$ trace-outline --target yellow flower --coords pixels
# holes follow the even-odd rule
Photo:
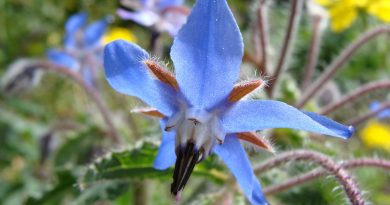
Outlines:
[[[390,22],[390,0],[315,0],[315,2],[327,8],[330,14],[331,22],[331,29],[336,32],[342,31],[351,26],[357,17],[360,11],[365,12],[377,17],[381,20],[386,22]]]
[[[107,32],[103,38],[103,43],[106,44],[107,44],[115,40],[122,39],[131,42],[136,43],[137,41],[137,40],[134,34],[128,29],[121,27],[116,27],[112,28]]]
[[[331,21],[331,29],[336,32],[339,32],[349,27],[350,27],[355,20],[357,16],[357,11],[354,5],[350,4],[341,4],[341,3],[335,5],[331,7],[330,12],[329,10]]]
[[[390,126],[384,124],[377,121],[370,121],[366,126],[361,132],[360,136],[362,140],[362,141],[367,147],[376,148],[380,148],[385,150],[390,151]]]
[[[385,22],[390,22],[390,0],[378,0],[374,1],[371,1],[368,7],[368,11],[371,15],[375,16],[379,19]]]

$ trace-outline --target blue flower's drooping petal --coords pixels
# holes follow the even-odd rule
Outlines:
[[[166,126],[166,122],[165,120],[161,120],[160,125],[162,132],[162,141],[160,146],[156,157],[154,163],[154,167],[159,170],[164,170],[168,168],[174,164],[176,160],[175,147],[175,131],[167,132],[164,130]]]
[[[225,142],[221,145],[216,145],[214,148],[214,152],[224,161],[227,166],[231,171],[236,178],[241,188],[250,202],[257,205],[264,205],[268,204],[266,199],[262,192],[261,187],[253,171],[250,163],[242,146],[239,141],[235,135],[226,136]]]
[[[89,25],[88,26],[85,30],[84,39],[87,46],[93,46],[97,44],[103,35],[106,30],[107,25],[108,23],[106,19],[102,19],[102,20],[97,21]]]
[[[226,0],[198,0],[195,5],[186,23],[179,32],[174,41],[171,52],[171,56],[175,66],[176,76],[181,90],[190,103],[197,107],[204,108],[211,108],[228,96],[239,76],[239,70],[243,53],[243,44],[241,34],[232,14],[227,4]]]
[[[78,71],[80,67],[80,66],[77,60],[73,57],[65,52],[57,50],[52,49],[47,52],[47,56],[51,62],[61,65],[70,69],[74,71]]]
[[[183,0],[161,0],[158,2],[158,6],[160,9],[164,9],[168,7],[177,6],[183,5]]]
[[[349,138],[353,133],[353,128],[345,126],[323,116],[312,113],[304,113],[293,107],[282,102],[267,100],[257,100],[253,101],[244,101],[236,103],[232,108],[223,114],[222,119],[222,123],[225,131],[229,133],[250,131],[259,130],[270,128],[289,128],[303,130],[338,137],[345,139]]]
[[[104,65],[106,78],[111,86],[116,90],[121,93],[137,97],[144,101],[144,102],[157,109],[166,116],[170,116],[176,109],[176,94],[173,88],[164,84],[157,80],[152,79],[147,67],[143,62],[144,60],[149,59],[148,53],[138,46],[123,40],[118,40],[106,45],[104,52]]]
[[[95,87],[97,86],[95,80],[93,72],[88,66],[84,65],[84,67],[83,67],[81,72],[85,81],[86,82],[88,86]]]
[[[131,20],[141,25],[148,27],[153,25],[158,21],[159,17],[156,13],[150,10],[141,10],[137,12],[132,12],[122,9],[118,9],[117,12],[118,16],[123,19],[127,20]]]
[[[65,27],[66,33],[70,35],[73,34],[83,27],[86,23],[88,15],[84,12],[79,12],[81,13],[78,13],[69,17],[65,25]]]
[[[385,118],[389,118],[390,116],[390,109],[386,109],[382,111],[377,114],[377,117],[380,119]],[[371,111],[375,111],[380,108],[381,105],[380,102],[377,101],[373,101],[370,105],[370,109]]]
[[[80,31],[85,25],[87,20],[88,15],[84,12],[81,12],[69,17],[65,25],[66,34],[65,32],[65,40],[64,45],[65,43],[65,48],[69,49],[73,49],[76,47],[77,37],[76,32]]]

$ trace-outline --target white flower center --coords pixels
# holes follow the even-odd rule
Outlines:
[[[166,131],[172,130],[176,130],[176,148],[185,147],[188,142],[191,142],[195,144],[196,149],[200,150],[203,149],[203,157],[209,155],[215,143],[223,143],[225,135],[223,130],[217,113],[208,112],[202,109],[191,108],[183,107],[179,111],[169,118],[166,127]]]

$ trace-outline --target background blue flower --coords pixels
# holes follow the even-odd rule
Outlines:
[[[179,30],[186,21],[189,11],[184,5],[184,0],[162,0],[158,1],[152,0],[142,0],[140,1],[131,3],[132,7],[135,11],[129,11],[125,9],[121,8],[117,10],[117,14],[123,19],[127,20],[131,20],[143,26],[147,27],[151,27],[159,32],[168,32],[172,36],[176,35]],[[122,4],[126,4],[125,0]]]
[[[100,20],[87,25],[87,13],[81,12],[69,17],[65,25],[64,49],[50,49],[47,53],[48,58],[55,63],[62,65],[74,71],[79,72],[83,75],[86,82],[92,86],[96,86],[97,73],[102,63],[102,48],[101,39],[106,29],[108,23],[106,17]]]
[[[390,109],[386,109],[382,111],[377,114],[377,116],[379,119],[388,118],[390,117]],[[370,109],[371,111],[375,111],[381,107],[381,103],[378,101],[372,101],[370,105]]]

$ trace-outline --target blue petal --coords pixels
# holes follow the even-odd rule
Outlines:
[[[164,170],[170,167],[174,164],[176,160],[175,147],[175,133],[174,131],[168,132],[164,131],[165,126],[166,122],[165,120],[161,120],[160,125],[162,132],[162,141],[160,146],[156,157],[154,163],[154,167],[159,170]]]
[[[176,92],[169,86],[160,82],[160,81],[152,79],[147,67],[142,61],[150,58],[149,57],[148,53],[137,45],[122,40],[118,40],[106,45],[104,52],[104,65],[106,78],[111,86],[119,92],[125,94],[138,97],[146,103],[157,109],[166,116],[170,116],[176,109]]]
[[[338,137],[345,139],[349,138],[353,133],[353,128],[342,125],[328,118],[312,113],[304,113],[293,107],[282,102],[267,100],[257,100],[253,101],[244,101],[236,103],[231,109],[224,113],[222,117],[222,123],[225,131],[229,133],[249,131],[260,130],[270,128],[289,128],[303,130]]]
[[[86,23],[88,15],[84,12],[80,12],[68,18],[67,22],[65,24],[65,31],[66,29],[65,38],[65,48],[70,49],[75,48],[76,46],[76,32],[82,29],[83,27]]]
[[[70,70],[77,71],[80,67],[80,66],[77,60],[72,56],[67,53],[62,51],[52,49],[47,52],[47,56],[51,62],[58,64],[70,69]]]
[[[168,7],[178,6],[183,5],[183,0],[161,0],[158,2],[158,6],[160,9],[164,9]]]
[[[222,145],[216,145],[214,148],[214,152],[222,159],[233,174],[236,178],[241,188],[251,204],[262,205],[268,204],[266,199],[262,192],[261,187],[256,176],[253,171],[250,163],[242,146],[239,141],[235,135],[228,135]]]
[[[155,0],[139,0],[142,5],[148,5],[152,3],[154,3]]]
[[[108,23],[106,19],[102,19],[91,24],[86,28],[84,36],[85,40],[87,46],[93,46],[97,44],[103,35],[106,30],[107,25]]]
[[[151,26],[157,22],[159,18],[159,16],[154,12],[150,10],[141,10],[137,12],[133,12],[122,9],[118,9],[117,12],[118,16],[123,19],[127,20],[131,20],[139,24],[147,27]]]
[[[377,116],[379,119],[386,118],[390,117],[390,109],[386,109],[382,111],[377,114]],[[381,106],[380,102],[377,101],[373,101],[370,105],[370,109],[371,111],[375,111],[381,107]]]
[[[343,138],[347,138],[351,137],[355,130],[354,131],[354,127],[350,126],[346,126],[330,119],[324,116],[320,115],[316,113],[310,112],[302,112],[311,118],[318,123],[322,125],[331,130]]]
[[[88,15],[84,12],[82,12],[75,14],[68,18],[67,22],[65,24],[65,29],[67,34],[73,34],[83,27],[86,23]]]
[[[181,90],[190,103],[196,107],[203,108],[211,108],[228,96],[239,76],[239,70],[243,53],[243,44],[241,34],[233,16],[227,4],[226,0],[198,0],[193,9],[186,23],[179,32],[174,41],[171,52],[171,56],[175,66],[176,74]]]

